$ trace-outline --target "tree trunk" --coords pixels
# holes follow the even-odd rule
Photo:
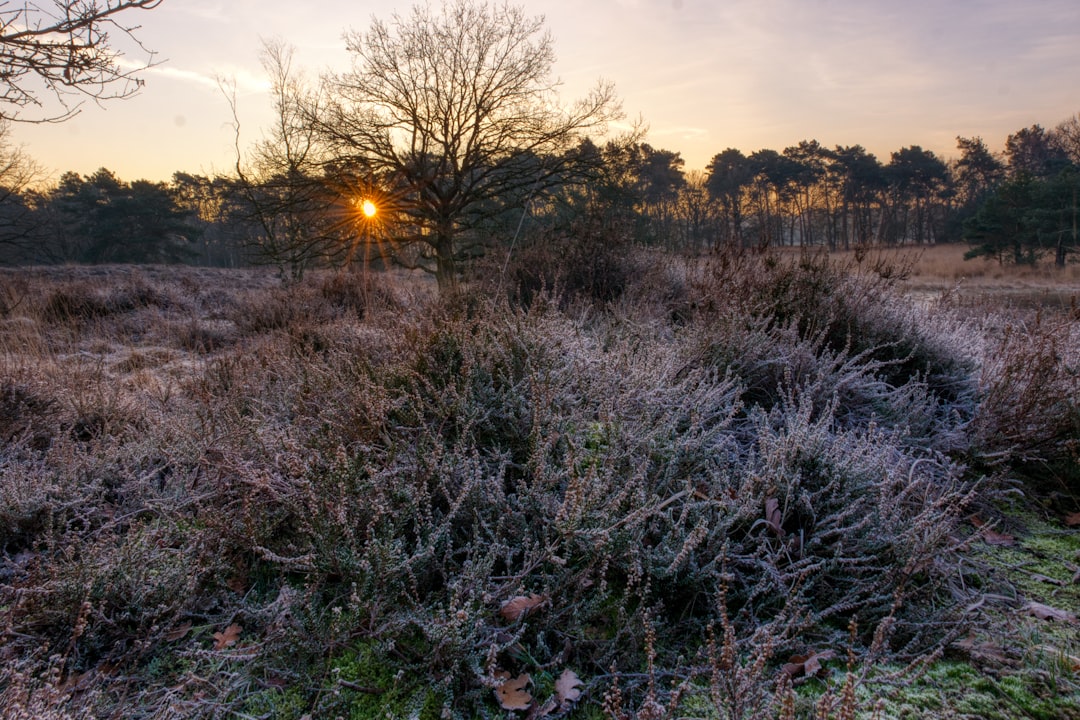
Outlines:
[[[436,274],[437,284],[440,295],[452,294],[457,287],[456,266],[454,256],[454,240],[452,231],[440,228],[436,235],[434,246],[436,253]]]

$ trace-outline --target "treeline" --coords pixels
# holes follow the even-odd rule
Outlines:
[[[916,145],[899,149],[884,163],[859,145],[828,148],[811,139],[777,152],[768,148],[749,154],[730,148],[714,156],[704,173],[684,173],[679,155],[641,145],[638,149],[635,206],[645,221],[644,238],[697,250],[722,245],[769,247],[815,245],[842,250],[862,245],[901,245],[969,241],[975,246],[971,254],[1031,263],[1050,253],[1060,265],[1077,249],[1077,196],[1080,185],[1080,116],[1075,116],[1049,131],[1037,124],[1007,136],[1004,152],[994,154],[980,137],[958,137],[958,157],[950,162]]]
[[[538,238],[553,228],[580,229],[583,220],[618,239],[700,253],[723,247],[823,246],[836,250],[868,245],[903,245],[969,241],[972,254],[1029,264],[1049,255],[1061,266],[1077,248],[1077,199],[1080,192],[1080,114],[1047,131],[1038,124],[1007,136],[1003,153],[992,152],[980,137],[958,138],[958,157],[950,162],[918,146],[902,147],[884,163],[860,145],[826,147],[812,139],[778,151],[765,148],[749,154],[730,148],[714,156],[705,171],[686,171],[680,154],[634,140],[597,145],[587,139],[575,149],[573,161],[581,168],[563,187],[534,196],[525,191],[506,199],[474,234],[471,255],[524,232]],[[240,178],[176,173],[170,182],[124,181],[104,167],[88,177],[66,172],[55,185],[40,189],[21,188],[15,180],[27,175],[0,171],[0,225],[0,264],[88,263],[182,263],[230,267],[268,261],[295,277],[308,267],[346,263],[372,254],[356,246],[372,240],[372,225],[356,219],[352,206],[359,196],[395,196],[393,187],[377,188],[357,170],[327,167]],[[386,211],[376,225],[381,255],[393,253],[395,236],[408,237],[416,228],[394,228],[394,215]],[[424,257],[402,255],[397,259],[420,266]]]

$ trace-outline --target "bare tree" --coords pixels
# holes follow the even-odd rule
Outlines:
[[[11,123],[0,118],[0,262],[4,264],[29,260],[40,260],[43,249],[40,223],[37,218],[28,191],[47,177],[47,172],[19,146],[13,143],[11,137]]]
[[[311,95],[305,79],[292,69],[293,50],[281,40],[264,41],[261,61],[270,81],[275,121],[261,140],[255,143],[245,162],[239,143],[240,129],[234,90],[223,80],[222,89],[232,108],[236,133],[236,194],[242,222],[248,229],[247,245],[260,261],[277,266],[283,279],[299,280],[306,269],[314,265],[341,262],[349,259],[350,237],[356,237],[354,225],[355,213],[347,212],[345,195],[326,180],[324,170],[329,163],[316,144],[313,126],[304,121],[300,105]]]
[[[430,5],[416,6],[408,16],[394,15],[389,24],[375,19],[367,33],[348,32],[346,45],[354,57],[351,71],[324,77],[322,103],[310,111],[310,119],[335,156],[390,182],[403,201],[399,204],[408,220],[397,240],[422,244],[434,260],[434,269],[441,291],[456,286],[456,265],[465,239],[495,213],[527,204],[535,194],[566,182],[575,154],[571,151],[588,131],[599,131],[621,111],[611,85],[600,83],[587,97],[567,107],[560,103],[552,67],[554,60],[551,35],[543,31],[543,17],[527,17],[521,8],[468,0],[453,0],[436,12]]]
[[[1056,143],[1074,165],[1080,166],[1080,113],[1077,113],[1057,125],[1051,133]]]
[[[126,23],[134,9],[149,10],[158,7],[164,0],[52,0],[48,2],[0,2],[0,117],[31,122],[56,122],[72,117],[86,98],[97,101],[127,97],[137,92],[143,83],[135,74],[151,65],[154,53],[146,49],[135,36],[138,26]],[[129,66],[121,61],[122,55],[116,43],[117,39],[129,42],[146,55],[146,61]],[[29,117],[24,114],[28,108],[34,108],[37,114]]]

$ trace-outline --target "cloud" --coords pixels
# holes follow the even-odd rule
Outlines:
[[[257,74],[245,67],[233,65],[226,65],[211,72],[205,72],[184,69],[165,63],[149,67],[120,57],[116,62],[123,70],[138,71],[143,75],[156,76],[219,92],[221,78],[231,83],[235,81],[237,93],[243,95],[266,93],[270,88],[270,82],[261,73]]]

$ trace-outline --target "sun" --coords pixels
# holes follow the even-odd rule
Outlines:
[[[378,212],[378,209],[374,202],[369,199],[363,199],[360,204],[360,208],[364,216],[369,219],[375,217]]]

